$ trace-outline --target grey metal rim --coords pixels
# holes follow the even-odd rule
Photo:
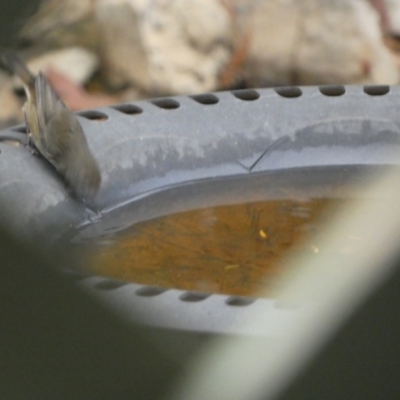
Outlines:
[[[45,235],[55,241],[68,234],[73,226],[84,237],[112,227],[116,218],[129,223],[197,206],[196,201],[185,203],[185,198],[165,194],[206,182],[209,187],[215,182],[255,179],[264,174],[272,175],[283,171],[332,168],[336,169],[376,167],[399,164],[400,127],[398,113],[400,106],[400,87],[377,86],[338,86],[298,87],[236,91],[158,99],[81,112],[79,117],[91,148],[102,170],[103,184],[95,204],[103,217],[94,224],[90,223],[93,216],[83,205],[71,199],[65,186],[45,161],[31,154],[22,146],[13,146],[24,141],[23,125],[0,131],[0,203],[7,207],[7,214],[0,217],[21,235]],[[69,273],[81,287],[97,296],[127,319],[138,319],[146,324],[194,331],[257,334],[261,333],[274,334],[274,320],[284,318],[296,310],[278,303],[273,299],[252,299],[187,292],[174,289],[166,290],[119,282],[99,277],[80,277]],[[242,322],[261,311],[271,314],[271,325],[268,332],[253,326],[252,332],[244,331]],[[227,199],[220,193],[213,201],[223,203]]]

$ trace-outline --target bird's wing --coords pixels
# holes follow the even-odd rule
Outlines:
[[[58,132],[52,132],[52,129],[49,129],[49,123],[57,116],[67,109],[64,104],[50,84],[45,76],[40,72],[36,78],[35,82],[36,102],[37,107],[38,123],[41,136],[40,139],[43,147],[54,157],[58,154],[58,149],[51,145],[53,144],[55,139],[54,137],[50,138],[46,135],[51,135],[56,136]]]

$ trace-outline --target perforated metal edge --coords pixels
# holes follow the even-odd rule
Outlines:
[[[79,115],[91,148],[100,164],[103,180],[101,189],[94,206],[104,213],[151,191],[187,182],[218,177],[244,175],[270,170],[318,165],[397,162],[393,147],[400,133],[398,114],[400,104],[399,87],[377,86],[333,86],[245,90],[169,98],[123,104],[101,109],[82,111]],[[23,126],[0,131],[0,184],[3,189],[0,193],[0,201],[12,204],[15,200],[15,190],[30,193],[17,201],[11,221],[21,221],[19,228],[35,225],[38,230],[51,226],[50,208],[62,207],[56,211],[59,218],[65,213],[64,204],[68,202],[73,215],[64,215],[65,220],[75,223],[88,217],[81,204],[72,202],[64,185],[46,162],[29,154],[23,146],[15,147],[1,142],[6,138],[21,142]],[[381,140],[381,152],[369,148],[368,137],[381,132],[392,135],[392,141]],[[314,151],[322,146],[327,146],[331,149],[322,156]],[[32,219],[42,212],[40,223],[34,224]],[[12,186],[11,196],[7,190]],[[364,146],[365,152],[358,151]],[[358,146],[357,152],[352,151]]]
[[[284,88],[234,91],[124,104],[80,113],[80,118],[90,145],[101,166],[103,183],[96,205],[105,214],[120,206],[158,190],[193,181],[251,174],[259,172],[319,165],[370,165],[399,164],[396,155],[398,151],[400,131],[398,112],[400,104],[399,87],[378,86],[370,87],[344,87],[339,85],[324,87]],[[82,205],[71,200],[63,184],[48,164],[41,159],[30,154],[21,146],[11,146],[2,140],[23,141],[23,126],[0,131],[0,201],[9,207],[8,222],[18,231],[29,236],[33,231],[58,237],[63,231],[87,221],[90,216]],[[287,312],[274,308],[274,300],[260,299],[241,307],[230,305],[227,296],[213,295],[197,302],[181,301],[188,293],[172,289],[152,297],[136,295],[141,285],[130,284],[108,290],[95,287],[104,278],[92,277],[81,282],[86,289],[98,295],[115,309],[121,311],[126,318],[138,317],[145,323],[191,330],[250,333],[241,331],[241,318],[249,317],[257,307],[264,307],[263,311],[282,315]],[[318,152],[323,147],[329,151]]]
[[[286,304],[274,299],[241,297],[202,293],[172,289],[167,289],[124,282],[95,276],[81,277],[77,275],[74,278],[69,270],[66,274],[76,282],[78,286],[82,288],[109,307],[126,321],[170,329],[207,333],[257,335],[276,336],[285,324],[289,324],[293,313],[298,312],[298,306],[291,304]],[[257,324],[259,312],[266,316],[269,321],[268,326]]]

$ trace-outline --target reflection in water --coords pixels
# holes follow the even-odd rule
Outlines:
[[[285,257],[302,252],[311,252],[317,256],[319,251],[318,240],[318,231],[332,215],[332,210],[345,201],[340,199],[314,199],[305,201],[301,200],[285,200],[260,202],[200,209],[172,215],[137,224],[122,232],[98,239],[87,263],[94,272],[103,275],[145,284],[198,291],[239,295],[251,295],[260,291],[265,283],[271,291],[282,273],[281,260]]]

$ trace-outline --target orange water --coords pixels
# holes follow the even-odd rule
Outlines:
[[[314,199],[305,201],[293,200],[266,201],[260,202],[199,209],[172,215],[136,224],[123,232],[101,239],[90,254],[89,264],[91,269],[98,274],[144,284],[206,292],[240,295],[253,295],[262,289],[263,284],[272,291],[280,276],[285,272],[281,266],[283,258],[295,255],[299,252],[307,252],[318,255],[318,232],[332,215],[332,210],[346,200],[334,199]]]

